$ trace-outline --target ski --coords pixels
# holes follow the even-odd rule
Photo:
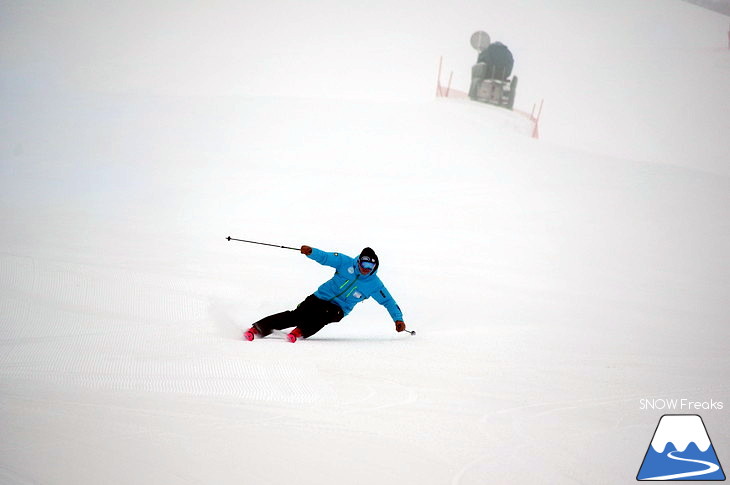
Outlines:
[[[288,342],[295,343],[298,339],[302,338],[302,331],[298,328],[294,328],[291,332],[287,333],[275,330],[272,333],[283,334]],[[248,341],[253,341],[256,337],[263,338],[260,331],[254,326],[243,332],[243,338]]]

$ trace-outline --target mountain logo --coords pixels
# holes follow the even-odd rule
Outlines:
[[[648,480],[659,481],[671,480],[688,481],[700,480],[705,481],[724,481],[726,478],[702,419],[699,415],[667,415],[661,417],[636,478],[640,481]]]

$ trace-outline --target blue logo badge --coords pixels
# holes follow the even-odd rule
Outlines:
[[[641,481],[645,480],[722,481],[726,478],[706,429],[704,423],[699,415],[663,415],[660,420],[636,478]]]

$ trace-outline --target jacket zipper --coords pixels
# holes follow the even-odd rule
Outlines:
[[[340,296],[352,287],[359,278],[359,273],[356,277],[349,286],[348,286],[342,291],[338,294],[333,297],[329,300],[330,302]],[[348,281],[339,288],[341,288],[346,285],[349,281]]]

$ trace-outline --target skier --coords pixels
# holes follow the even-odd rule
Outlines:
[[[372,296],[375,300],[386,308],[394,321],[396,331],[401,332],[405,330],[402,312],[394,299],[376,274],[379,264],[378,257],[370,247],[365,247],[356,259],[337,252],[327,252],[305,245],[300,248],[301,253],[321,264],[335,268],[335,273],[332,278],[320,286],[318,290],[303,301],[293,311],[286,311],[266,317],[255,323],[244,335],[247,340],[253,340],[255,335],[262,337],[269,335],[274,329],[280,330],[296,326],[294,330],[286,336],[293,343],[299,338],[306,338],[312,336],[328,324],[339,321],[352,311],[355,305]]]

